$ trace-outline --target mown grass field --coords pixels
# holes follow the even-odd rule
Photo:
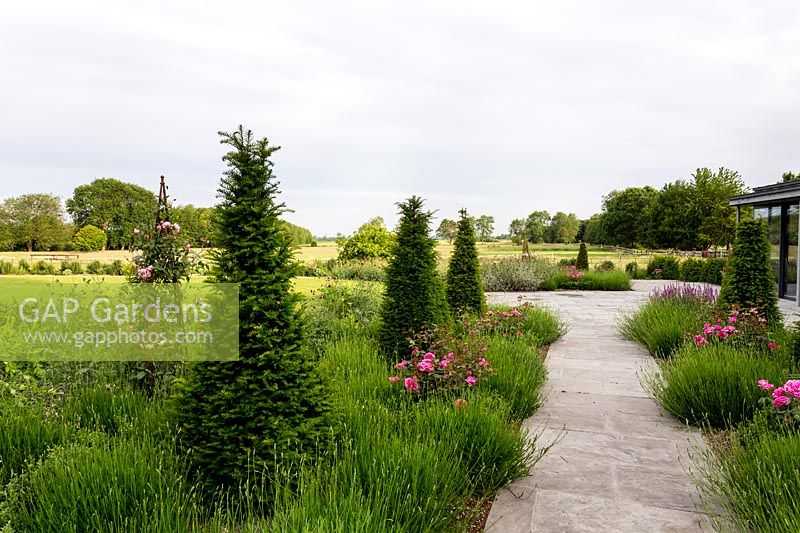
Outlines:
[[[651,254],[637,254],[621,253],[613,249],[589,246],[588,251],[591,266],[607,260],[614,262],[618,268],[623,268],[627,263],[635,261],[642,267],[646,265],[650,258]],[[561,259],[577,257],[579,244],[554,244],[544,243],[529,246],[530,252],[556,261]],[[337,247],[334,241],[319,242],[317,247],[306,246],[298,248],[297,256],[300,261],[309,261],[333,259],[337,257]],[[483,257],[498,257],[521,254],[523,248],[509,241],[499,241],[497,242],[486,242],[477,244],[478,254]],[[442,261],[448,260],[453,250],[453,245],[444,241],[437,241],[437,253]]]

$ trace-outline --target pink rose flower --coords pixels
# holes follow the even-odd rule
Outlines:
[[[766,379],[762,379],[758,381],[758,387],[766,391],[770,391],[774,389],[776,387]]]
[[[788,380],[783,386],[784,392],[791,396],[796,398],[800,398],[800,380]]]
[[[778,396],[780,397],[775,397],[773,400],[773,406],[776,408],[780,409],[785,407],[789,405],[791,402],[790,398],[789,398],[785,396]]]
[[[473,375],[472,377],[471,375],[466,377],[465,381],[470,387],[474,386],[477,382],[477,380]]]
[[[425,359],[425,360],[420,361],[417,365],[418,370],[421,372],[432,372],[434,369],[434,364],[432,360]]]
[[[768,349],[773,350],[777,349],[778,348],[778,344],[774,342],[770,342],[768,345]]]
[[[172,227],[172,229],[175,234],[179,234],[181,229],[179,225],[178,224],[174,224]]]
[[[460,408],[465,405],[466,405],[466,401],[460,398],[459,398],[455,400],[455,406],[456,408]]]
[[[419,389],[419,385],[414,378],[410,377],[404,379],[404,385],[406,389],[412,392],[417,392]]]
[[[784,388],[782,387],[778,387],[773,390],[773,391],[772,395],[773,399],[783,396],[784,392]]]
[[[484,358],[482,357],[478,359],[478,365],[482,367],[489,367],[490,365],[490,363]]]
[[[431,352],[428,352],[423,355],[423,359],[427,360],[431,360],[435,359],[435,354]]]
[[[737,317],[735,316],[731,316],[728,318],[728,322],[731,323],[735,323],[737,321]]]
[[[446,358],[444,359],[442,359],[439,363],[439,367],[442,369],[447,368],[451,360]]]
[[[694,338],[695,344],[698,346],[703,346],[707,344],[707,338],[702,335],[696,335]]]
[[[395,369],[401,370],[406,369],[407,365],[407,361],[403,360],[395,365]]]
[[[414,357],[419,353],[419,349],[416,347],[414,347],[411,352],[411,356]]]
[[[133,231],[133,235],[138,235],[140,234],[140,230],[138,228],[134,228]]]
[[[394,383],[395,383],[399,382],[401,378],[397,376],[390,376],[388,379],[389,382]]]

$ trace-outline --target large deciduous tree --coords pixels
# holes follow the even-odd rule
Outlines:
[[[259,488],[259,482],[272,476],[276,464],[299,464],[303,453],[324,442],[326,404],[321,382],[309,352],[304,346],[298,295],[292,291],[292,278],[296,275],[291,239],[281,218],[286,206],[278,201],[278,182],[273,173],[271,156],[279,147],[271,146],[266,138],[258,140],[241,126],[234,133],[221,133],[221,142],[233,148],[224,157],[227,167],[219,189],[219,221],[215,238],[221,248],[214,255],[213,281],[239,284],[239,360],[234,362],[198,363],[192,368],[180,397],[178,407],[182,444],[189,449],[192,461],[206,487],[212,490],[222,486],[235,490],[245,482],[250,490]],[[257,495],[270,497],[271,489],[264,486],[266,492]],[[254,471],[268,476],[253,475]]]
[[[644,240],[643,231],[647,217],[647,213],[658,195],[657,191],[650,186],[644,187],[633,187],[622,190],[615,190],[603,198],[602,230],[609,244],[621,246],[634,247]]]
[[[444,218],[440,223],[436,231],[436,236],[441,239],[445,239],[451,244],[455,237],[458,230],[458,223],[455,221],[450,219]]]
[[[71,198],[66,201],[67,210],[77,228],[91,224],[103,230],[107,236],[109,248],[116,249],[128,247],[132,242],[133,230],[138,227],[149,227],[152,216],[157,207],[157,199],[152,192],[142,187],[112,178],[99,178],[90,183],[76,187]]]
[[[547,230],[550,224],[551,217],[547,211],[535,211],[530,213],[526,219],[525,224],[528,238],[528,242],[535,244],[544,242]]]
[[[547,241],[555,243],[570,243],[574,242],[580,228],[580,222],[575,214],[571,213],[557,212],[551,219],[547,233],[548,237]]]
[[[490,240],[494,231],[494,224],[495,220],[494,217],[487,215],[482,215],[474,220],[475,232],[477,235],[477,239],[481,241],[486,241]]]
[[[0,235],[12,247],[22,246],[28,251],[49,249],[54,246],[63,244],[68,238],[66,234],[67,230],[63,218],[63,210],[60,198],[47,194],[26,194],[21,196],[8,198],[0,205],[0,226],[6,228],[0,232],[5,235]]]

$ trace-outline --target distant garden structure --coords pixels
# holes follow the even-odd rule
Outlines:
[[[737,207],[737,222],[743,214],[742,208],[753,208],[753,218],[764,220],[766,224],[771,253],[771,262],[779,297],[793,301],[800,306],[800,293],[797,289],[797,280],[800,275],[800,259],[798,246],[800,207],[800,181],[793,181],[754,188],[751,193],[739,195],[730,198],[730,205]]]

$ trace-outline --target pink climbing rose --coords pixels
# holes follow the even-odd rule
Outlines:
[[[406,389],[412,392],[417,392],[419,389],[419,385],[415,379],[410,377],[409,377],[404,380],[404,385]]]
[[[477,380],[473,375],[472,377],[471,375],[466,377],[465,381],[470,387],[474,386],[477,382]]]

